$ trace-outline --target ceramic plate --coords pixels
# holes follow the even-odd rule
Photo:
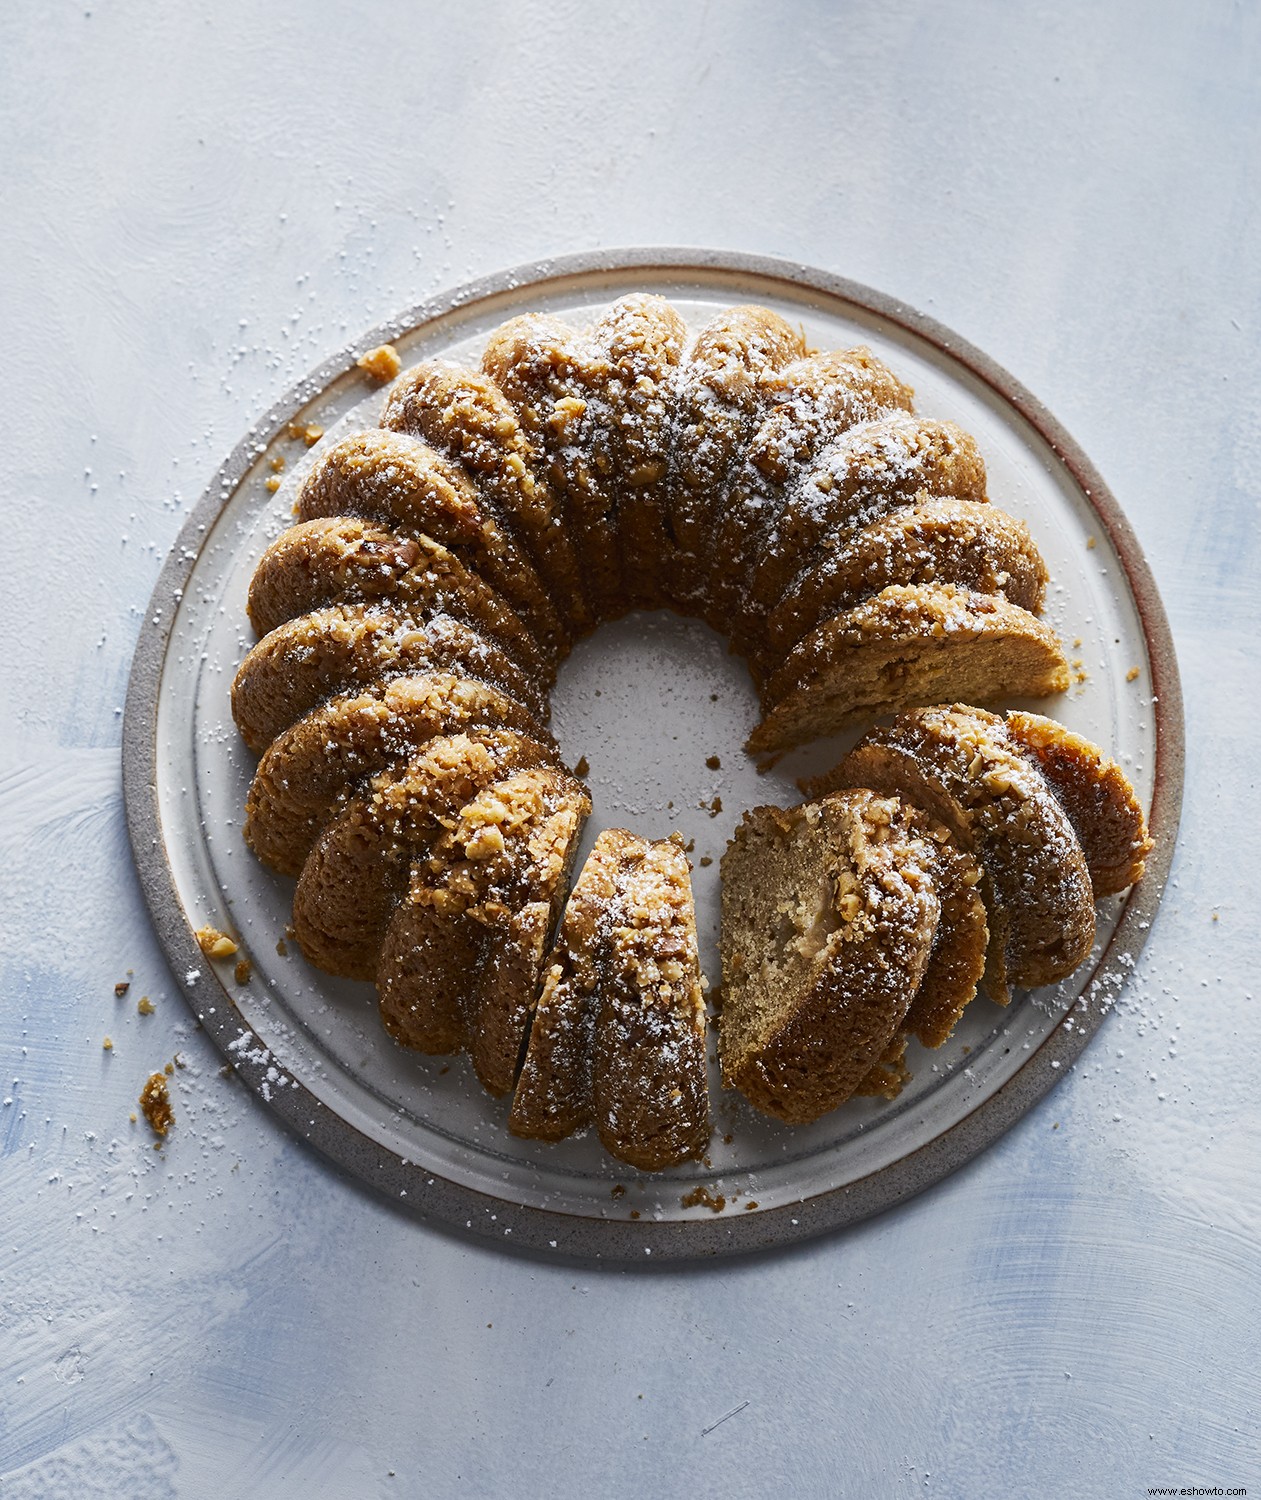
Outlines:
[[[1182,719],[1175,659],[1155,586],[1127,522],[1088,461],[1034,398],[984,356],[929,319],[871,291],[810,268],[730,254],[639,250],[585,255],[506,272],[412,309],[324,366],[262,420],[228,459],[187,524],[161,577],[139,642],[127,707],[124,772],[133,847],[154,920],[177,981],[200,1022],[263,1105],[362,1183],[427,1217],[513,1247],[647,1263],[773,1247],[860,1219],[937,1181],[997,1137],[1054,1085],[1100,1024],[1143,943],[1169,865],[1181,797]],[[550,1146],[513,1140],[505,1129],[506,1105],[484,1095],[463,1059],[428,1059],[400,1051],[378,1027],[373,989],[319,974],[284,940],[293,886],[255,861],[241,839],[242,809],[253,764],[229,717],[229,684],[252,639],[244,614],[248,580],[264,547],[289,521],[297,483],[315,455],[289,426],[317,424],[326,437],[377,423],[384,392],[354,366],[359,352],[390,339],[408,365],[434,354],[475,361],[490,329],[519,311],[546,310],[579,320],[637,288],[667,295],[694,327],[733,302],[762,302],[802,325],[812,346],[870,345],[915,391],[918,412],[956,421],[975,436],[987,463],[991,498],[1030,526],[1051,571],[1048,618],[1063,637],[1080,679],[1064,697],[1026,705],[1054,715],[1119,758],[1149,810],[1156,846],[1140,887],[1101,905],[1096,951],[1070,982],[1019,996],[1006,1011],[978,998],[943,1049],[909,1052],[913,1079],[896,1101],[856,1100],[808,1128],[780,1127],[713,1084],[716,1127],[709,1159],[658,1175],[640,1175],[607,1159],[593,1137]],[[717,982],[718,859],[744,807],[797,801],[796,777],[829,766],[855,735],[811,746],[761,776],[740,748],[758,713],[746,670],[704,626],[665,614],[630,616],[582,644],[563,668],[553,699],[553,725],[569,763],[587,757],[595,806],[585,845],[605,826],[622,824],[651,837],[679,829],[693,843],[694,879],[704,967]],[[254,967],[248,984],[201,954],[192,932],[206,924],[238,933]],[[285,459],[280,490],[267,489],[275,458]]]

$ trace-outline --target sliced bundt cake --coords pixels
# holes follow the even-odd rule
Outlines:
[[[591,802],[544,727],[556,666],[580,635],[629,608],[666,605],[706,618],[750,658],[765,713],[748,746],[769,755],[856,721],[928,703],[1063,691],[1069,675],[1057,638],[1039,619],[1047,572],[1026,527],[987,502],[984,465],[973,441],[952,424],[912,415],[912,392],[866,348],[807,353],[803,332],[763,307],[730,308],[689,339],[682,318],[660,297],[632,294],[579,330],[545,314],[515,319],[491,334],[479,371],[430,360],[401,375],[387,394],[380,425],[321,450],[298,495],[297,520],[263,554],[249,592],[249,617],[261,635],[233,682],[233,712],[246,744],[262,754],[247,800],[246,840],[275,871],[297,875],[293,928],[304,955],[331,974],[376,982],[383,1025],[400,1044],[431,1055],[465,1051],[489,1093],[512,1096],[510,1128],[521,1137],[554,1141],[591,1126],[616,1160],[651,1171],[702,1154],[709,1136],[703,997],[687,858],[680,842],[605,831],[571,890],[570,869]],[[748,813],[723,862],[722,1076],[762,1110],[788,1122],[811,1120],[856,1093],[896,1093],[909,1040],[941,1046],[984,976],[992,996],[1066,975],[1091,946],[1094,897],[1132,883],[1150,846],[1141,812],[1120,766],[1050,719],[955,706],[910,712],[865,738],[817,788],[817,804]]]

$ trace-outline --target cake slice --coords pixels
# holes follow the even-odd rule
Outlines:
[[[256,570],[250,587],[248,608],[251,622],[261,636],[290,620],[339,603],[380,603],[420,618],[443,612],[460,618],[503,644],[523,666],[550,684],[555,675],[554,661],[543,651],[532,632],[502,596],[442,544],[417,532],[405,537],[350,516],[307,521],[287,529],[267,549]]]
[[[901,797],[946,825],[959,845],[974,852],[984,872],[983,894],[988,908],[990,938],[985,980],[991,998],[1005,1004],[1012,985],[1032,987],[1055,982],[1070,974],[1090,953],[1095,931],[1094,895],[1084,855],[1072,823],[1040,772],[1010,741],[1002,718],[967,705],[953,704],[902,714],[890,726],[871,730],[832,771],[806,784],[809,795],[823,795],[839,788],[862,787]]]
[[[516,1136],[556,1142],[591,1124],[595,996],[604,971],[604,958],[622,863],[637,846],[635,836],[619,829],[602,830],[581,870],[566,904],[560,930],[546,962],[523,1065],[515,1088],[508,1129]]]
[[[1025,525],[992,505],[919,493],[911,507],[899,509],[845,537],[837,537],[835,550],[820,549],[761,623],[757,639],[749,639],[752,671],[762,680],[773,673],[796,644],[830,618],[843,613],[891,585],[946,584],[982,594],[1001,594],[1011,603],[1036,615],[1042,608],[1047,577],[1045,564]]]
[[[792,809],[758,808],[746,813],[722,859],[721,945],[723,989],[719,1051],[725,1086],[739,1089],[756,1108],[790,1124],[809,1123],[848,1100],[897,1042],[928,968],[942,909],[935,882],[936,851],[894,800],[856,789]]]
[[[483,355],[483,370],[501,388],[541,461],[541,470],[554,495],[562,500],[567,528],[577,554],[584,590],[595,621],[607,619],[618,613],[622,584],[614,521],[616,482],[612,425],[608,418],[607,387],[614,374],[608,354],[588,335],[549,315],[531,314],[510,320],[491,335]]]
[[[417,752],[429,740],[478,728],[512,728],[540,742],[551,743],[549,734],[526,707],[500,689],[476,678],[445,673],[429,673],[401,678],[329,700],[300,719],[271,743],[256,769],[246,803],[245,839],[257,856],[279,873],[297,876],[322,828],[364,781]]]
[[[250,749],[261,753],[274,738],[330,696],[372,687],[403,675],[437,670],[472,676],[492,684],[525,706],[540,723],[548,718],[548,702],[537,677],[514,662],[501,646],[458,619],[440,613],[427,618],[402,614],[382,606],[341,605],[313,612],[276,628],[255,645],[240,666],[232,687],[232,712],[241,736]]]
[[[592,1107],[600,1140],[612,1157],[644,1171],[657,1171],[702,1154],[710,1138],[706,1046],[706,1016],[699,964],[689,868],[680,835],[643,843],[624,864],[608,934],[604,980],[597,988],[593,1037]]]
[[[1100,748],[1051,719],[1021,711],[1009,711],[1006,716],[1006,731],[1019,750],[1033,759],[1065,810],[1081,843],[1096,898],[1117,894],[1142,878],[1146,854],[1153,848],[1143,812],[1127,776],[1115,760],[1103,754]]]
[[[299,876],[293,904],[293,932],[305,957],[317,967],[340,977],[370,980],[376,976],[380,946],[393,911],[408,885],[411,868],[481,789],[516,770],[557,762],[553,746],[510,730],[481,730],[431,741],[404,766],[376,776],[321,833]]]
[[[748,442],[769,407],[763,384],[785,365],[805,354],[803,334],[771,310],[756,306],[738,306],[720,313],[701,329],[690,352],[677,371],[671,392],[670,469],[667,514],[668,549],[661,562],[668,595],[676,607],[696,609],[705,596],[705,580],[702,563],[712,533],[715,511]]]
[[[450,826],[414,864],[408,894],[396,911],[383,941],[377,976],[382,1022],[399,1043],[431,1054],[467,1050],[483,1087],[496,1096],[509,1092],[514,1082],[552,928],[567,889],[569,872],[591,801],[584,787],[558,765],[537,765],[487,785],[466,803]]]
[[[800,641],[768,681],[763,692],[764,718],[747,740],[754,754],[774,753],[839,730],[849,724],[921,704],[954,699],[985,702],[1004,697],[1040,697],[1069,687],[1068,665],[1052,629],[1000,596],[975,593],[945,585],[888,586],[873,598],[832,619]]]
[[[713,519],[712,533],[705,556],[707,621],[728,632],[745,598],[748,572],[764,551],[788,495],[802,474],[813,468],[819,455],[845,431],[891,409],[911,410],[913,395],[867,347],[808,355],[763,380],[761,392],[768,415],[757,430]]]
[[[603,832],[575,887],[546,974],[510,1118],[510,1129],[519,1136],[556,1140],[594,1123],[603,1145],[616,1159],[646,1171],[659,1170],[702,1153],[710,1135],[706,1070],[706,1024],[687,861],[679,837],[649,842],[619,829]]]
[[[609,360],[610,376],[604,388],[608,417],[612,424],[612,456],[615,468],[616,527],[622,584],[618,608],[657,607],[665,600],[662,560],[666,549],[665,510],[668,494],[670,399],[687,335],[685,323],[665,299],[644,293],[621,298],[593,327],[592,338]]]
[[[403,536],[429,537],[449,549],[472,573],[497,592],[521,617],[553,662],[568,650],[568,637],[531,560],[466,473],[426,443],[406,433],[375,429],[350,435],[323,452],[300,489],[295,509],[300,522],[354,515]]]
[[[973,439],[953,423],[934,421],[898,410],[851,427],[788,484],[779,512],[766,523],[744,574],[741,607],[733,632],[733,645],[745,655],[759,633],[760,623],[802,570],[812,572],[854,532],[927,495],[981,503],[986,501],[986,469]],[[912,578],[889,578],[889,582],[914,582]]]
[[[427,361],[406,372],[391,386],[380,426],[421,438],[452,461],[460,463],[530,555],[572,640],[594,624],[582,592],[577,558],[563,519],[563,510],[540,471],[539,455],[524,432],[511,404],[487,374],[443,361]]]

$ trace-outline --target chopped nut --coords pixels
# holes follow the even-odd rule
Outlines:
[[[139,1098],[141,1110],[154,1133],[161,1138],[165,1137],[174,1121],[174,1115],[166,1079],[162,1072],[155,1072],[148,1079]]]
[[[721,767],[720,757],[716,754],[708,756],[705,763],[708,769],[716,770]]]
[[[278,474],[283,472],[286,467],[286,457],[282,454],[274,454],[269,461],[269,465],[273,472]]]
[[[278,491],[282,482],[279,477],[274,475],[267,478],[265,482],[265,487],[269,492],[274,493]]]
[[[314,446],[324,434],[324,428],[318,424],[293,422],[287,426],[287,434],[291,440],[304,442],[308,447]]]
[[[701,857],[699,860],[699,864],[702,868],[706,868],[712,865],[713,861],[711,856],[706,855]]]
[[[212,959],[220,959],[232,956],[238,951],[238,945],[227,934],[212,926],[208,926],[197,929],[195,936],[204,954]]]
[[[234,977],[236,984],[241,985],[248,984],[252,975],[252,961],[247,958],[240,958],[235,966]]]
[[[590,772],[590,768],[588,759],[585,754],[578,761],[574,767],[574,774],[580,778],[584,778],[588,776]]]
[[[1140,668],[1137,666],[1132,666],[1126,674],[1126,682],[1132,682],[1137,680],[1140,675]]]
[[[102,1044],[103,1050],[109,1052],[113,1050],[113,1044],[112,1039],[107,1035],[103,1040]]]
[[[402,367],[401,359],[396,348],[391,344],[383,344],[369,351],[357,360],[357,366],[362,369],[374,379],[384,382],[393,380],[399,373]]]
[[[130,987],[130,982],[125,980],[117,982],[114,986],[114,993],[116,998],[121,998],[126,995]]]

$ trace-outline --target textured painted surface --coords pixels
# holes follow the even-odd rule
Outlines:
[[[1252,178],[1261,148],[1261,18],[1248,6],[952,6],[632,7],[605,20],[581,6],[376,7],[369,22],[335,6],[145,6],[8,6],[0,15],[0,264],[9,440],[0,451],[10,586],[0,597],[6,645],[0,708],[0,986],[0,1489],[7,1496],[594,1494],[1141,1495],[1152,1484],[1261,1487],[1256,1360],[1261,1266],[1255,960],[1258,507],[1261,502],[1261,243]],[[516,1261],[421,1228],[334,1178],[222,1078],[161,967],[130,867],[118,787],[119,712],[137,621],[182,514],[237,436],[299,375],[362,328],[440,287],[499,266],[585,246],[640,242],[724,245],[815,262],[905,298],[977,342],[1039,394],[1092,454],[1132,519],[1163,589],[1182,660],[1190,740],[1183,836],[1163,914],[1118,1011],[1058,1092],[972,1167],[906,1207],[834,1240],[719,1269],[629,1275]],[[174,1139],[157,1154],[127,1119],[145,1075],[179,1050]]]

